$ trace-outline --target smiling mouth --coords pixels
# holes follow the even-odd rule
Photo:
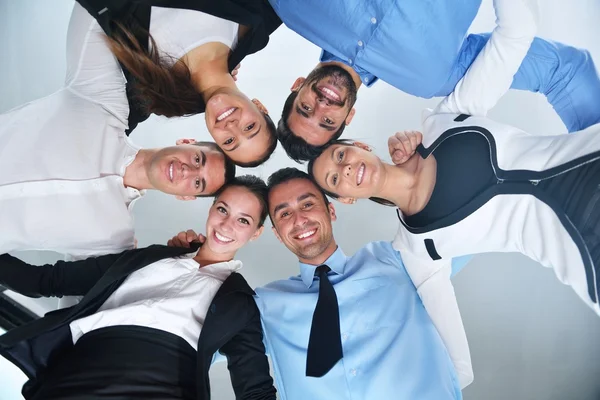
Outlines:
[[[171,162],[169,167],[168,176],[169,174],[169,179],[172,183],[173,181],[173,173],[174,167],[173,162]]]
[[[341,97],[336,91],[331,88],[327,86],[320,86],[319,89],[320,93],[331,102],[336,103],[340,103],[341,101]]]
[[[214,233],[214,236],[217,241],[218,242],[222,244],[228,244],[234,241],[230,238],[220,234],[216,231]]]
[[[300,240],[304,240],[308,239],[312,237],[316,234],[317,229],[312,229],[308,231],[306,231],[298,235],[294,236],[295,239]]]
[[[217,115],[216,121],[219,122],[223,120],[229,116],[238,109],[236,107],[232,107],[222,112],[218,117]]]
[[[366,168],[364,163],[361,163],[361,164],[358,170],[357,175],[356,182],[358,187],[362,183],[364,175],[365,169]]]

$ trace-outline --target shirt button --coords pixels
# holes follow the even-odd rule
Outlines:
[[[371,80],[369,79],[371,78],[368,77],[364,78],[365,82],[366,83],[367,83]]]
[[[377,23],[377,19],[374,17],[372,17],[370,21],[371,21],[372,24],[376,24]]]
[[[357,42],[358,46],[362,47],[363,46],[363,42],[360,40]]]
[[[357,373],[356,369],[352,369],[349,371],[352,376],[356,376],[357,374]]]
[[[353,60],[350,58],[349,57],[348,62],[351,66],[353,64]]]
[[[343,340],[347,340],[348,339],[348,335],[349,334],[346,333],[342,334],[342,338]]]

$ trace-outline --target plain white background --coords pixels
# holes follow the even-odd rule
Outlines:
[[[463,392],[466,400],[524,399],[589,400],[600,398],[600,320],[578,300],[572,291],[558,282],[552,272],[517,254],[491,254],[476,257],[454,280],[471,347],[476,381]],[[0,112],[52,93],[62,85],[65,72],[65,36],[73,0],[52,1],[38,0],[0,0]],[[277,120],[289,88],[297,76],[305,76],[317,62],[319,49],[282,26],[272,37],[267,49],[244,60],[239,76],[239,85],[249,96],[259,98]],[[387,137],[397,130],[419,129],[421,109],[437,104],[435,99],[425,100],[406,95],[380,81],[371,88],[362,88],[356,105],[357,114],[344,135],[370,143],[379,154],[385,154]],[[161,193],[151,193],[135,205],[137,237],[141,246],[164,242],[179,231],[190,228],[202,231],[210,199],[184,203]],[[590,49],[596,63],[600,63],[600,4],[593,0],[546,0],[542,2],[542,20],[539,36]],[[338,219],[334,226],[337,241],[348,255],[371,240],[391,240],[397,227],[395,211],[365,201],[353,206],[337,205]],[[245,265],[242,271],[252,286],[297,274],[297,261],[267,229],[260,239],[244,248],[238,255]],[[511,91],[489,115],[494,118],[535,133],[565,133],[565,128],[541,95]],[[177,138],[193,137],[202,140],[210,139],[202,116],[178,119],[151,118],[137,128],[131,138],[141,147],[155,147],[173,144]],[[18,399],[22,381],[4,360],[0,360],[0,399]],[[212,386],[215,400],[234,400],[225,364],[212,367]],[[262,167],[241,172],[252,172],[266,179],[272,171],[293,164],[279,148],[270,161]],[[494,17],[491,0],[484,0],[480,12],[471,30],[481,32],[493,29]],[[29,261],[39,263],[57,260],[56,254],[36,252],[21,255]]]

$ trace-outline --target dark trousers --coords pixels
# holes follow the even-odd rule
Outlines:
[[[35,400],[78,400],[113,399],[117,400],[136,399],[162,399],[166,400],[185,399],[194,399],[196,395],[196,369],[197,355],[195,350],[183,339],[175,335],[159,330],[135,326],[116,326],[95,330],[85,335],[66,353],[57,357],[41,377],[39,387],[32,396],[25,398]]]

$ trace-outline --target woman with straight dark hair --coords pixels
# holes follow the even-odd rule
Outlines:
[[[79,0],[81,4],[99,21],[102,27],[111,36],[108,40],[112,51],[121,64],[128,82],[128,94],[131,111],[129,132],[152,113],[168,117],[188,116],[204,112],[208,129],[218,146],[237,164],[244,167],[254,167],[267,160],[276,146],[275,127],[266,109],[258,99],[249,99],[236,85],[237,64],[247,55],[260,50],[267,44],[269,34],[282,23],[265,0],[239,3],[235,0],[214,2],[202,1],[183,1],[175,3],[153,0],[120,2],[116,11],[114,2],[105,0]]]

